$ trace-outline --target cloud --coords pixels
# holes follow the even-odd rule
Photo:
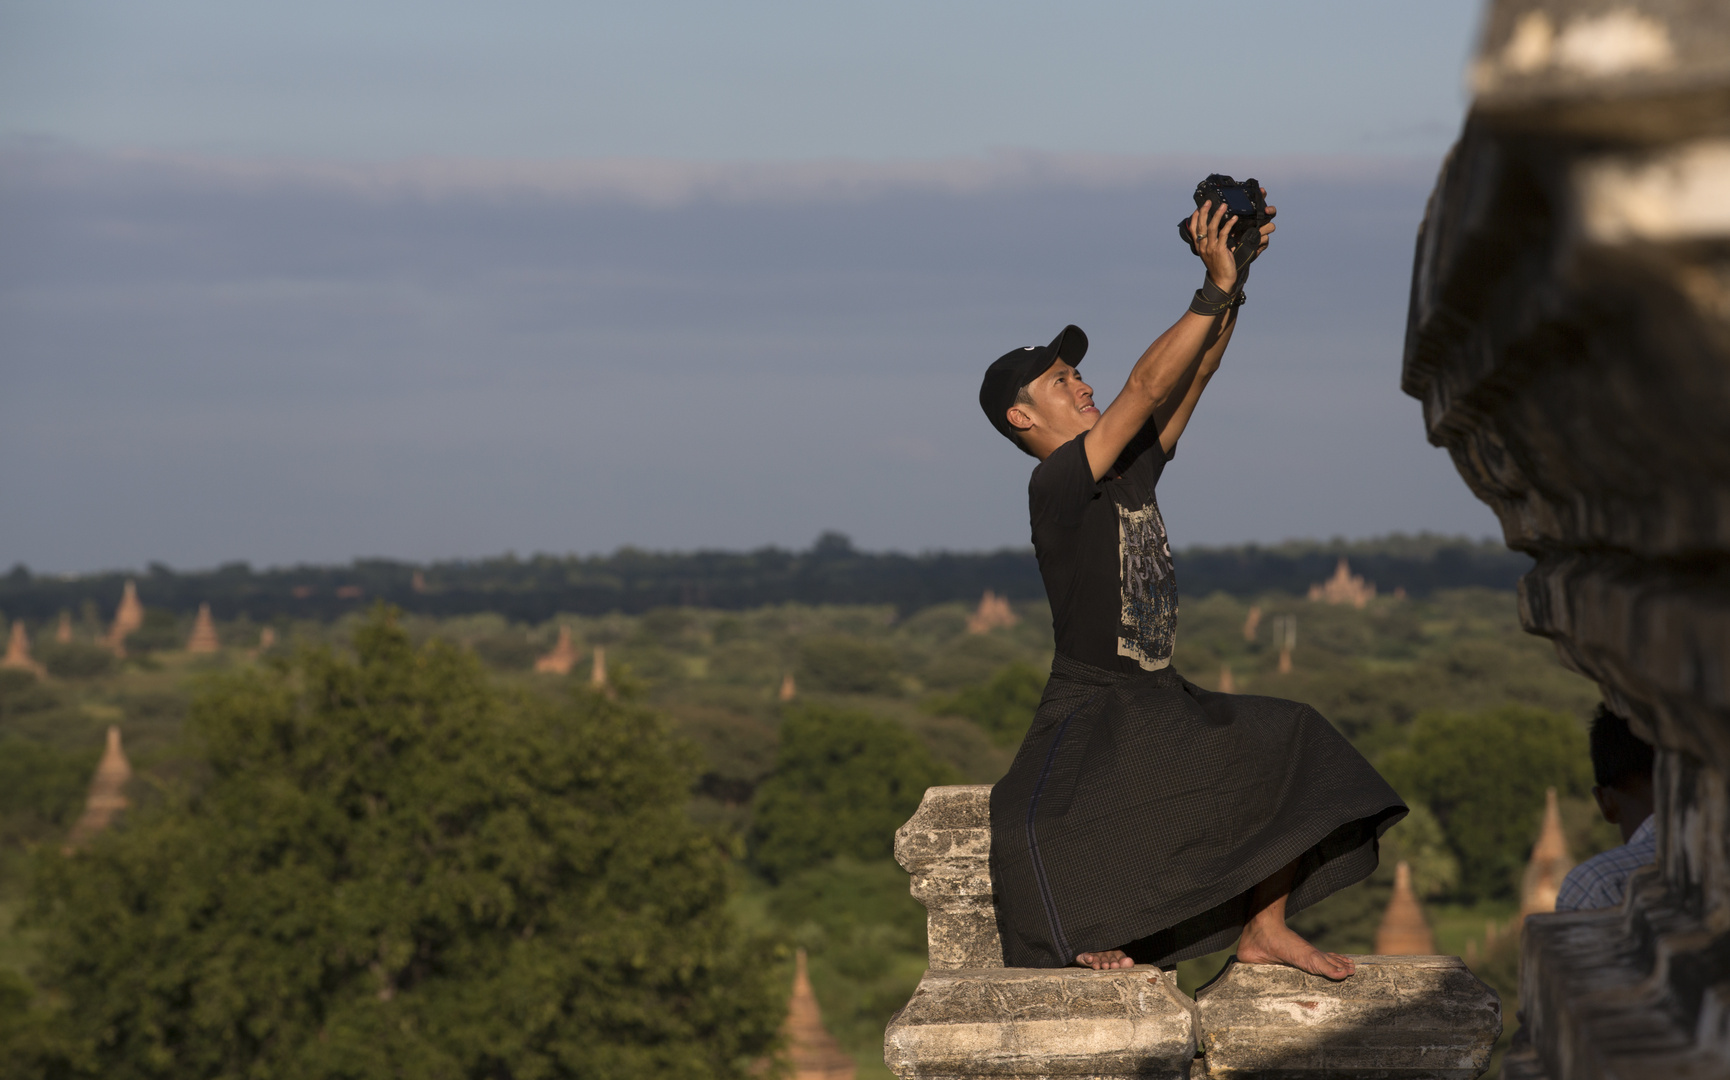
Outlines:
[[[869,548],[988,547],[1025,542],[1025,464],[977,415],[978,370],[996,354],[1076,320],[1090,332],[1089,375],[1108,397],[1145,345],[1183,310],[1197,271],[1174,231],[1195,180],[1211,167],[1261,175],[1283,210],[1275,251],[1256,266],[1242,331],[1161,489],[1177,543],[1432,529],[1483,534],[1494,525],[1423,436],[1416,405],[1396,390],[1412,240],[1436,163],[1337,158],[1210,161],[1010,154],[941,161],[764,163],[416,161],[377,165],[197,158],[153,152],[98,154],[51,143],[12,143],[0,158],[0,504],[0,558],[54,571],[161,560],[174,564],[474,555],[502,551],[804,544],[824,528],[841,528]]]
[[[214,157],[143,150],[97,153],[49,140],[14,140],[0,149],[0,183],[21,187],[58,186],[231,191],[312,190],[377,201],[491,199],[536,196],[580,203],[614,202],[664,209],[699,203],[772,205],[856,203],[902,194],[976,195],[1049,189],[1085,191],[1124,190],[1162,182],[1190,180],[1221,169],[1219,156],[1068,154],[1004,148],[979,157],[892,160],[696,161],[647,158],[542,161],[427,157],[388,162]],[[1289,180],[1368,179],[1395,180],[1434,170],[1431,157],[1287,155],[1236,158],[1237,176],[1260,172]]]

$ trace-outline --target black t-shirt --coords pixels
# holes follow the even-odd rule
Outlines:
[[[1131,673],[1168,667],[1173,653],[1178,599],[1169,544],[1154,492],[1168,457],[1160,445],[1155,424],[1150,420],[1130,443],[1102,480],[1094,481],[1085,451],[1086,432],[1060,447],[1034,469],[1028,488],[1033,542],[1052,611],[1057,653],[1097,667]]]

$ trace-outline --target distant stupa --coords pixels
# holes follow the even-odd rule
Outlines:
[[[3,658],[0,658],[0,668],[30,671],[39,678],[46,677],[46,671],[31,655],[26,625],[22,619],[15,619],[12,623],[7,647]]]
[[[999,628],[1009,628],[1017,625],[1020,619],[1012,610],[1006,597],[999,597],[992,590],[986,589],[975,612],[969,617],[967,625],[968,631],[973,634],[984,634]]]
[[[843,1051],[822,1023],[820,1008],[809,981],[806,950],[800,947],[796,954],[796,966],[793,990],[783,1028],[793,1080],[854,1080],[857,1068],[855,1061]]]
[[[72,625],[70,613],[63,611],[59,617],[55,637],[58,644],[70,644],[73,639]]]
[[[590,685],[598,689],[608,688],[608,679],[604,647],[597,646],[594,651],[590,680]]]
[[[574,648],[569,627],[561,624],[557,641],[551,651],[537,659],[534,666],[535,672],[562,675],[567,675],[577,662],[578,654]]]
[[[1230,694],[1236,692],[1235,683],[1230,667],[1226,664],[1222,664],[1219,680],[1219,692]]]
[[[221,647],[208,603],[201,603],[192,632],[189,637],[186,648],[188,653],[197,654],[214,654],[219,652]]]
[[[1252,606],[1247,614],[1242,633],[1245,641],[1252,643],[1256,640],[1257,633],[1263,614],[1260,606]]]
[[[106,642],[118,657],[125,657],[125,638],[142,627],[144,622],[144,608],[138,598],[134,580],[128,579],[125,584],[121,601],[116,611]]]
[[[1520,917],[1535,913],[1553,912],[1560,887],[1568,871],[1574,866],[1562,827],[1556,788],[1547,788],[1545,816],[1522,881]]]
[[[1411,885],[1411,875],[1408,863],[1402,860],[1396,866],[1394,891],[1375,938],[1374,952],[1379,955],[1435,955],[1437,951],[1433,934]]]
[[[784,703],[793,701],[796,696],[797,691],[793,673],[789,672],[784,675],[778,694],[779,700]]]
[[[1362,577],[1351,573],[1347,559],[1342,556],[1337,563],[1334,575],[1326,582],[1310,586],[1308,599],[1335,605],[1348,604],[1360,609],[1365,607],[1370,599],[1376,597],[1375,585],[1366,582]]]
[[[1280,615],[1273,620],[1273,638],[1280,648],[1278,660],[1278,671],[1282,674],[1290,674],[1293,669],[1293,654],[1297,640],[1297,617],[1293,615]]]
[[[68,836],[64,851],[69,852],[87,841],[110,824],[116,815],[129,805],[124,791],[131,774],[131,768],[122,748],[120,729],[111,725],[107,731],[106,747],[90,785],[85,809]]]

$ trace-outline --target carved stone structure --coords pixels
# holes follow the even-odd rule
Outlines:
[[[1207,1079],[1282,1077],[1418,1077],[1472,1080],[1483,1073],[1502,1028],[1499,999],[1454,956],[1354,956],[1356,974],[1337,983],[1286,966],[1234,963],[1196,995]]]
[[[128,579],[125,583],[122,597],[105,642],[120,658],[125,656],[124,638],[143,627],[144,620],[144,608],[138,598],[134,580]]]
[[[535,661],[534,670],[539,673],[567,675],[576,663],[579,655],[574,647],[569,626],[561,625],[556,643],[552,650]]]
[[[1376,587],[1361,576],[1352,574],[1347,559],[1342,556],[1337,563],[1334,575],[1326,582],[1312,585],[1308,592],[1308,600],[1336,605],[1349,604],[1361,610],[1376,594]]]
[[[1475,103],[1433,193],[1417,246],[1402,386],[1421,401],[1430,441],[1447,448],[1466,484],[1499,515],[1507,544],[1537,558],[1519,591],[1525,628],[1553,639],[1564,663],[1598,682],[1609,704],[1656,746],[1658,868],[1640,874],[1620,911],[1530,916],[1524,926],[1521,1001],[1530,1048],[1509,1056],[1511,1077],[1730,1077],[1730,436],[1730,4],[1655,0],[1499,0],[1490,7],[1474,72]]]
[[[783,1027],[788,1049],[788,1062],[791,1067],[792,1080],[854,1080],[857,1070],[856,1062],[844,1052],[822,1023],[820,1008],[809,980],[806,951],[800,947],[796,953],[796,966],[793,990],[789,1003],[789,1011]]]
[[[967,627],[971,634],[984,634],[999,628],[1009,628],[1018,624],[1020,619],[1013,611],[1006,597],[1000,597],[987,588],[982,596],[976,612],[969,617]]]
[[[1431,956],[1437,951],[1432,931],[1413,889],[1409,864],[1403,860],[1396,864],[1395,888],[1374,941],[1375,954],[1383,956]]]
[[[1192,1002],[1178,990],[1174,974],[1143,966],[1111,971],[1003,968],[989,869],[989,786],[929,788],[916,814],[896,833],[896,859],[912,876],[912,894],[927,906],[929,967],[910,1002],[891,1021],[885,1035],[885,1061],[898,1077],[952,1080],[964,1078],[1270,1077],[1301,1078],[1472,1078],[1482,1074],[1501,1026],[1498,998],[1453,957],[1358,957],[1359,975],[1336,984],[1286,968],[1233,964]]]
[[[84,811],[69,833],[64,850],[70,852],[110,825],[115,817],[129,805],[124,790],[131,776],[130,764],[122,748],[120,729],[111,725],[107,730],[105,750],[91,782]]]
[[[206,655],[218,653],[221,647],[208,603],[201,603],[192,632],[189,637],[186,648],[189,653]]]
[[[40,679],[46,677],[46,670],[31,655],[27,630],[23,620],[16,619],[12,622],[7,646],[4,657],[0,657],[0,668],[23,670],[30,672]]]
[[[1538,837],[1530,856],[1522,881],[1520,914],[1522,918],[1532,914],[1554,912],[1563,879],[1575,864],[1569,851],[1561,821],[1556,788],[1547,788],[1545,813]]]

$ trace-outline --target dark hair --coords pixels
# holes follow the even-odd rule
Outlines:
[[[1641,776],[1650,777],[1653,771],[1654,749],[1632,733],[1626,719],[1610,711],[1602,702],[1593,716],[1589,737],[1590,753],[1596,784],[1605,787],[1618,787]]]

